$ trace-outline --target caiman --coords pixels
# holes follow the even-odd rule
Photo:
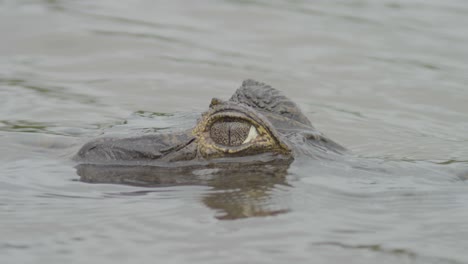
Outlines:
[[[194,128],[186,131],[126,138],[100,138],[85,144],[74,158],[81,163],[92,164],[134,165],[148,165],[164,167],[181,167],[231,163],[247,164],[252,163],[271,163],[292,161],[296,157],[302,155],[325,158],[330,155],[343,153],[345,148],[331,140],[314,128],[309,120],[302,112],[297,105],[277,90],[266,84],[252,80],[245,80],[229,100],[225,101],[216,98],[212,99],[208,109],[201,117]]]
[[[364,174],[389,173],[395,166],[389,166],[380,161],[356,160],[344,154],[348,152],[344,147],[330,139],[316,129],[295,103],[267,84],[248,79],[244,81],[228,101],[212,98],[208,110],[201,115],[194,127],[183,131],[172,131],[168,133],[153,133],[127,137],[107,137],[99,138],[85,144],[73,158],[78,162],[77,171],[81,181],[93,183],[115,183],[144,186],[202,185],[212,187],[216,190],[231,190],[227,192],[215,192],[202,199],[209,208],[222,209],[224,214],[218,218],[226,219],[253,216],[271,215],[283,212],[288,209],[270,210],[257,201],[265,201],[274,185],[288,185],[286,177],[292,161],[304,160],[307,165],[313,164],[314,173],[332,173],[337,170],[341,174],[357,173]],[[413,173],[411,168],[404,173]]]

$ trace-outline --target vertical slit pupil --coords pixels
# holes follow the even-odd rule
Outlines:
[[[210,129],[210,135],[213,141],[218,144],[228,146],[237,146],[241,145],[247,138],[250,130],[251,124],[246,121],[235,119],[228,119],[224,120],[218,121],[213,124]]]

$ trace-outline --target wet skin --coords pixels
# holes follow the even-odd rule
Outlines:
[[[223,101],[213,98],[208,110],[201,117],[194,128],[183,132],[149,135],[127,138],[105,138],[97,139],[86,144],[80,149],[75,158],[81,164],[143,165],[150,165],[164,167],[177,167],[229,163],[245,164],[249,163],[262,162],[266,163],[279,160],[291,160],[302,155],[325,158],[331,153],[342,153],[346,150],[341,146],[327,138],[315,129],[307,118],[296,105],[277,90],[265,84],[247,79],[228,101]]]
[[[252,80],[246,80],[227,102],[213,98],[207,111],[201,115],[194,128],[185,131],[125,138],[98,138],[84,145],[76,155],[74,159],[78,162],[77,171],[81,181],[92,183],[114,183],[141,186],[205,185],[211,187],[215,190],[231,190],[226,192],[214,192],[202,198],[203,204],[222,213],[216,216],[221,219],[234,219],[243,217],[273,215],[286,212],[287,209],[268,209],[263,206],[275,185],[288,186],[286,178],[288,168],[292,161],[301,157],[317,159],[335,159],[347,150],[329,139],[315,129],[297,105],[269,85]]]
[[[314,173],[331,173],[336,169],[340,175],[361,174],[382,175],[387,176],[403,174],[407,175],[437,172],[457,180],[467,180],[468,170],[452,171],[430,163],[395,164],[389,161],[357,159],[351,155],[342,155],[347,150],[316,130],[297,106],[277,90],[265,84],[247,79],[227,102],[214,98],[206,112],[202,114],[193,128],[185,131],[124,138],[98,138],[84,145],[74,157],[78,164],[77,171],[81,181],[92,183],[111,183],[150,187],[182,185],[199,185],[211,187],[213,189],[200,200],[207,206],[217,211],[219,219],[233,219],[256,216],[274,215],[287,212],[289,208],[280,208],[272,209],[269,201],[274,200],[273,193],[277,186],[290,186],[287,176],[291,164],[295,159],[299,167],[313,164]]]

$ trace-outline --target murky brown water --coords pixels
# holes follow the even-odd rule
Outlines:
[[[0,263],[278,263],[468,263],[468,182],[454,175],[468,168],[468,2],[459,0],[391,1],[227,1],[132,1],[0,0]],[[254,78],[280,89],[299,104],[317,128],[352,151],[351,161],[343,164],[311,161],[306,164],[293,163],[284,178],[259,185],[255,190],[213,185],[161,187],[138,187],[114,184],[92,184],[80,182],[70,158],[83,142],[107,129],[122,133],[140,128],[166,129],[185,125],[207,107],[212,97],[228,98],[245,78]],[[278,212],[271,216],[262,216],[261,212]],[[176,113],[168,117],[156,113]],[[375,167],[366,169],[368,163]]]

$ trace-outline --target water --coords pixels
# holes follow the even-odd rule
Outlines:
[[[468,4],[462,0],[388,1],[246,1],[165,1],[131,0],[126,1],[4,0],[0,2],[0,232],[0,258],[2,263],[152,263],[162,261],[169,263],[468,263],[468,184],[456,173],[468,169],[468,31]],[[353,152],[350,163],[329,163],[313,161],[308,164],[293,163],[283,181],[252,189],[220,189],[210,185],[149,188],[114,184],[92,184],[80,182],[70,158],[83,142],[106,131],[125,134],[138,128],[164,129],[182,126],[206,109],[212,97],[228,98],[245,78],[253,78],[272,84],[298,103],[317,128]],[[222,216],[240,209],[242,218],[228,220]],[[380,163],[381,170],[366,169],[367,164]],[[261,216],[261,211],[279,213],[272,216]],[[169,117],[158,113],[176,113]]]

